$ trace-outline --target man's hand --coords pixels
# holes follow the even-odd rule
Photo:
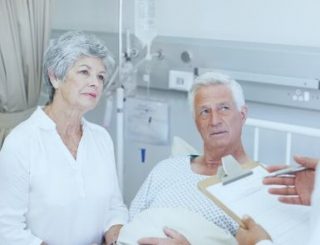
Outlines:
[[[318,159],[306,157],[295,156],[294,158],[296,162],[303,166],[307,167],[309,169],[299,172],[298,172],[291,176],[286,176],[268,177],[264,178],[263,183],[267,185],[281,185],[286,187],[270,188],[269,193],[277,195],[280,195],[279,200],[281,202],[289,204],[310,205],[311,203],[311,196],[314,188],[315,176],[315,170],[318,164]],[[267,168],[269,172],[273,172],[287,167],[285,166],[271,166]]]
[[[112,226],[111,226],[109,230],[105,232],[104,238],[105,242],[104,243],[105,245],[109,245],[116,241],[117,241],[119,235],[120,229],[121,229],[123,225],[114,225]]]
[[[239,245],[254,245],[258,242],[262,240],[271,240],[270,236],[269,235],[260,225],[255,223],[253,219],[249,217],[245,217],[242,221],[246,227],[246,229],[240,227],[236,235],[236,239],[237,239]]]
[[[190,245],[190,244],[186,238],[181,234],[173,229],[167,228],[162,229],[167,237],[168,238],[162,238],[150,237],[139,239],[138,242],[141,245]]]

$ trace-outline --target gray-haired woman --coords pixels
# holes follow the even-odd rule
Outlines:
[[[101,243],[104,238],[107,245],[111,244],[117,237],[122,224],[127,221],[127,209],[123,203],[117,180],[115,165],[113,144],[109,135],[104,128],[89,122],[83,118],[84,113],[95,108],[107,83],[113,68],[114,63],[107,48],[96,38],[80,32],[69,32],[51,42],[45,54],[44,69],[44,77],[50,88],[50,99],[46,107],[38,107],[31,117],[16,127],[7,138],[0,153],[0,243],[8,245],[37,245],[41,244],[56,245],[88,245],[94,243]]]

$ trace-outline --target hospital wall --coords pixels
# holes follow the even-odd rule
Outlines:
[[[204,38],[223,40],[232,40],[265,43],[273,43],[308,46],[320,46],[320,34],[316,28],[320,18],[318,12],[320,6],[320,2],[316,0],[281,0],[283,1],[273,0],[266,1],[246,0],[241,1],[233,0],[226,1],[220,0],[157,0],[156,3],[156,15],[157,31],[159,35],[170,36]],[[59,0],[53,1],[54,12],[53,27],[57,29],[82,29],[94,31],[111,32],[117,32],[118,16],[118,0],[71,0],[67,1]],[[135,0],[123,0],[123,21],[124,29],[129,29],[133,30],[134,24],[134,13],[133,8]]]
[[[302,1],[296,0],[289,0],[280,1],[272,0],[265,4],[260,1],[251,0],[239,1],[203,0],[198,1],[184,0],[162,0],[157,2],[157,11],[158,33],[161,36],[180,37],[237,41],[251,43],[294,45],[313,47],[320,47],[320,32],[315,31],[314,24],[320,22],[320,17],[316,11],[320,6],[320,2],[313,0]],[[170,123],[169,139],[167,144],[157,145],[135,142],[126,138],[124,146],[125,177],[124,184],[124,196],[125,200],[128,205],[148,173],[157,162],[169,156],[173,136],[179,136],[183,138],[201,152],[202,148],[201,140],[194,125],[187,101],[187,92],[151,88],[149,95],[153,100],[163,101],[169,103]],[[66,1],[56,0],[54,5],[53,28],[57,30],[81,29],[90,31],[111,33],[111,36],[117,32],[118,17],[117,6],[119,1],[113,0],[72,0]],[[319,111],[314,109],[298,108],[276,104],[263,103],[255,101],[248,101],[250,117],[319,128]],[[272,164],[284,162],[285,137],[279,133],[265,132],[259,160],[268,164]],[[307,154],[312,156],[319,157],[320,140],[311,138],[306,139],[298,137],[293,139],[295,144],[292,152],[299,154]],[[132,10],[133,0],[124,0],[124,28],[133,30],[134,14]],[[86,116],[93,121],[103,125],[105,106],[105,97],[96,109]],[[243,139],[249,154],[253,155],[252,136],[252,130],[245,129]],[[115,108],[113,107],[112,119],[108,128],[116,143],[116,135]],[[117,45],[116,40],[111,38],[109,45],[113,52],[117,57]],[[146,97],[147,92],[145,87],[139,87],[136,97]],[[164,74],[159,80],[150,82],[156,84],[169,82]],[[146,149],[146,161],[142,163],[140,153],[141,148]]]

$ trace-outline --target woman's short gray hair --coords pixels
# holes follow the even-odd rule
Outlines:
[[[71,31],[65,33],[58,38],[50,41],[49,45],[44,55],[43,73],[45,82],[48,86],[49,90],[49,104],[53,101],[55,90],[50,81],[49,72],[62,81],[64,79],[69,69],[76,63],[79,58],[83,56],[99,58],[101,59],[107,71],[106,84],[111,77],[115,66],[115,61],[108,49],[97,37],[91,34],[86,34],[80,31]]]
[[[232,79],[228,76],[223,74],[212,72],[206,72],[195,79],[194,83],[189,92],[189,104],[193,115],[195,115],[194,100],[199,88],[214,85],[223,85],[227,86],[230,90],[234,99],[236,105],[238,110],[240,111],[243,105],[244,106],[245,105],[245,101],[243,92],[242,88],[239,83]]]

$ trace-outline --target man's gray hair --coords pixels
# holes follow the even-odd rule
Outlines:
[[[223,85],[229,88],[231,92],[236,105],[238,110],[240,111],[243,106],[245,105],[245,101],[243,92],[242,88],[238,82],[226,75],[214,72],[206,72],[195,79],[194,83],[189,92],[188,99],[189,97],[189,104],[193,115],[195,116],[194,100],[199,88],[205,87],[213,85]]]
[[[45,82],[48,86],[49,90],[49,104],[53,101],[55,90],[50,81],[49,72],[55,76],[60,80],[64,80],[65,77],[68,71],[80,58],[84,56],[91,57],[100,58],[104,65],[106,69],[107,73],[105,84],[110,80],[112,74],[115,66],[115,61],[108,49],[96,36],[92,35],[79,31],[71,31],[65,33],[58,38],[50,41],[49,45],[44,55],[43,73]]]

